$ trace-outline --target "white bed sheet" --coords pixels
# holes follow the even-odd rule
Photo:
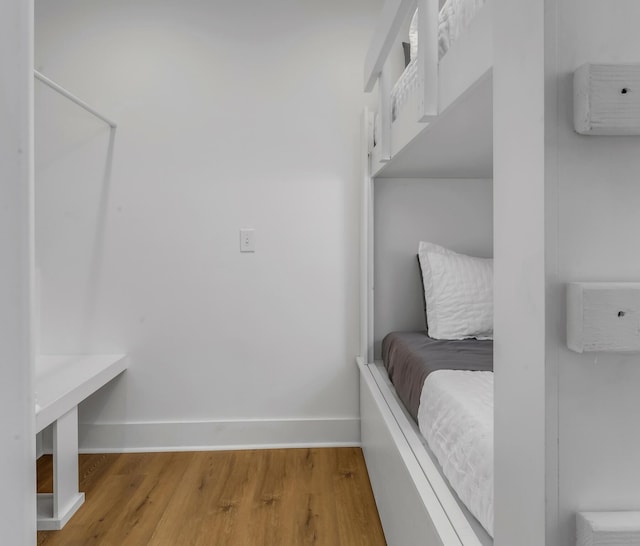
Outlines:
[[[441,466],[443,473],[461,500],[487,531],[489,535],[493,537],[493,379],[493,372],[441,370],[431,373],[424,382],[418,414],[419,429]]]
[[[487,0],[447,0],[442,7],[439,14],[438,35],[439,57],[441,59],[464,30],[470,23],[478,11]],[[396,119],[398,113],[406,101],[407,97],[417,85],[417,59],[412,59],[394,86],[391,93],[392,113],[392,120]]]

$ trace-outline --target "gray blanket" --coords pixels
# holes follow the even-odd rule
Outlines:
[[[489,340],[436,340],[431,338],[424,332],[396,332],[388,334],[382,341],[382,357],[390,379],[404,405],[416,422],[422,388],[426,378],[431,372],[442,369],[456,370],[493,371],[493,342]]]

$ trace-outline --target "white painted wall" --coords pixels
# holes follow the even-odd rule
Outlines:
[[[310,442],[301,432],[315,426],[317,442],[358,442],[358,387],[353,355],[358,353],[358,191],[362,61],[379,6],[366,0],[299,2],[289,0],[236,2],[229,0],[210,2],[60,0],[36,3],[36,67],[119,123],[112,149],[107,128],[61,103],[50,91],[38,88],[38,256],[42,279],[42,350],[46,352],[126,351],[132,359],[125,375],[81,406],[81,443],[85,449],[199,445]],[[256,228],[256,254],[239,254],[239,228]]]
[[[640,229],[640,137],[582,137],[572,130],[572,72],[584,62],[640,62],[640,35],[637,30],[637,22],[640,18],[640,4],[633,0],[620,0],[612,4],[603,4],[594,0],[558,2],[558,81],[559,103],[557,128],[558,156],[558,279],[561,284],[577,280],[607,281],[612,280],[638,281],[640,277],[640,253],[637,246]],[[640,474],[637,469],[640,456],[640,431],[637,418],[640,412],[640,355],[588,354],[580,355],[570,352],[564,343],[564,330],[556,334],[559,339],[559,427],[560,439],[559,476],[560,532],[558,544],[574,544],[575,512],[582,510],[640,510]],[[554,307],[554,311],[564,319],[563,306],[559,301]]]
[[[569,545],[575,543],[575,512],[582,510],[640,510],[640,476],[636,470],[640,450],[637,417],[640,413],[640,361],[638,355],[576,354],[566,349],[564,287],[569,281],[639,280],[640,256],[635,250],[640,223],[637,212],[640,205],[640,137],[583,137],[572,130],[572,72],[583,62],[638,62],[640,39],[634,26],[640,15],[640,5],[633,0],[604,4],[592,0],[546,1],[543,6],[526,1],[496,2],[495,128],[496,294],[496,462],[496,544],[528,544]],[[527,92],[513,94],[516,87]]]
[[[423,289],[416,257],[419,240],[430,241],[459,252],[480,257],[492,257],[493,250],[492,181],[476,179],[376,179],[374,190],[374,284],[375,288],[374,307],[375,358],[380,358],[380,348],[383,337],[391,331],[422,330],[426,328],[423,298]]]
[[[4,0],[0,6],[0,70],[2,74],[0,89],[0,214],[0,367],[2,374],[0,385],[0,480],[2,487],[0,498],[0,526],[3,543],[20,546],[36,543],[35,460],[35,433],[34,400],[31,385],[33,370],[33,354],[31,348],[31,269],[33,252],[32,237],[32,186],[33,178],[32,101],[33,3],[22,0]]]

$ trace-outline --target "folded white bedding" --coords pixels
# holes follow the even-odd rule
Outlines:
[[[441,59],[464,30],[469,25],[476,14],[487,0],[446,0],[439,13],[438,30],[438,36],[439,58]],[[394,86],[391,93],[392,111],[392,120],[396,118],[397,114],[405,102],[408,95],[417,84],[417,60],[413,54],[411,60]]]
[[[430,374],[425,381],[418,411],[418,424],[421,432],[441,466],[443,473],[461,500],[492,537],[493,535],[493,372],[448,370],[438,370]]]
[[[406,67],[401,76],[394,86],[391,92],[392,120],[395,121],[400,110],[404,105],[409,95],[417,85],[418,81],[417,74],[417,59],[413,59]]]
[[[450,47],[469,25],[486,0],[447,0],[440,10],[439,19],[438,39],[439,47],[439,56],[441,59]]]

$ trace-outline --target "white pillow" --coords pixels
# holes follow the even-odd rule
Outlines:
[[[457,253],[435,244],[427,242],[420,242],[418,252],[423,281],[428,329],[429,336],[435,339],[465,339],[469,338],[492,339],[493,335],[493,259],[477,258]]]

